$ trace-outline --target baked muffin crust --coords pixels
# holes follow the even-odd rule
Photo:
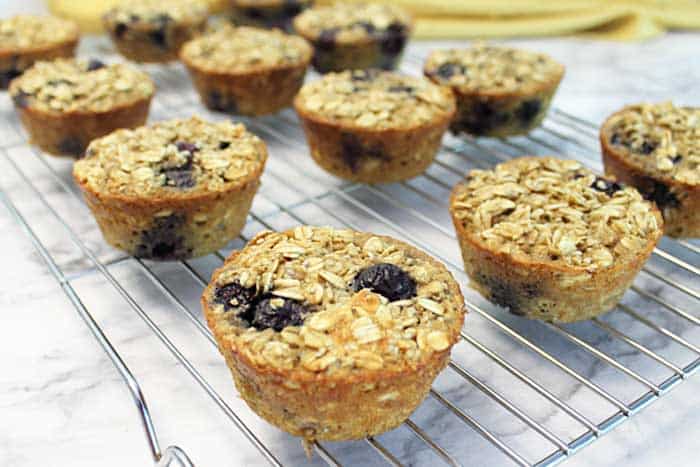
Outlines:
[[[89,146],[85,158],[75,164],[75,173],[88,188],[96,192],[127,197],[171,197],[180,195],[189,196],[198,192],[225,191],[247,179],[253,174],[260,172],[266,156],[262,141],[256,136],[248,132],[242,124],[234,124],[228,121],[212,123],[193,117],[186,120],[175,120],[165,121],[131,130],[123,129],[95,141]]]
[[[28,107],[51,113],[76,113],[103,112],[119,106],[125,106],[140,100],[149,99],[154,94],[155,86],[147,74],[125,64],[104,64],[96,60],[57,59],[51,62],[39,62],[12,83],[10,93],[18,107]]]
[[[188,64],[206,72],[215,73],[242,74],[257,70],[272,69],[298,65],[306,63],[310,60],[312,49],[306,41],[299,37],[285,34],[277,30],[264,30],[248,27],[236,27],[224,26],[217,31],[193,40],[186,44],[182,51],[182,57]]]
[[[200,21],[208,16],[206,6],[199,0],[128,0],[121,1],[107,12],[105,16],[108,21],[125,24],[140,22],[154,24],[161,22],[173,21],[178,22],[196,22]]]
[[[449,91],[424,79],[372,69],[329,73],[319,80],[304,85],[295,100],[295,107],[307,116],[329,123],[378,130],[418,127],[434,119],[442,119],[454,112],[454,99]]]
[[[434,377],[446,365],[450,348],[458,339],[464,316],[463,299],[455,281],[444,267],[420,251],[394,239],[358,232],[322,227],[301,226],[285,232],[264,232],[253,238],[243,250],[234,253],[214,275],[202,298],[202,304],[209,324],[230,367],[242,396],[257,413],[283,429],[308,440],[321,439],[335,440],[352,439],[383,432],[400,424],[425,396]]]

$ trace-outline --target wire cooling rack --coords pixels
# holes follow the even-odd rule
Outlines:
[[[555,108],[540,128],[528,136],[499,140],[446,137],[438,158],[425,174],[404,183],[374,186],[339,181],[317,168],[311,160],[294,113],[288,110],[276,116],[257,119],[238,118],[267,142],[271,156],[244,232],[228,249],[204,258],[169,265],[189,280],[174,280],[157,264],[125,256],[102,243],[94,221],[70,177],[70,161],[48,157],[29,145],[7,98],[0,105],[0,161],[7,169],[0,178],[2,203],[19,223],[118,372],[133,397],[154,464],[191,466],[198,462],[175,444],[161,448],[156,424],[138,380],[103,331],[79,281],[96,276],[98,293],[117,293],[122,304],[117,313],[136,313],[157,339],[232,424],[234,439],[241,435],[257,450],[258,462],[277,466],[312,463],[333,465],[423,465],[436,462],[451,465],[493,465],[550,466],[564,460],[632,416],[691,375],[700,365],[700,291],[698,287],[700,248],[698,242],[664,238],[615,311],[583,323],[564,325],[528,321],[505,313],[468,288],[447,208],[449,191],[470,169],[487,167],[522,154],[565,154],[600,172],[595,124]],[[142,300],[138,284],[124,280],[116,269],[126,264],[135,267],[157,291],[157,302],[167,304],[173,318],[192,327],[188,342],[195,346],[217,346],[203,320],[195,298],[226,255],[261,229],[281,229],[300,224],[334,225],[392,235],[423,248],[445,263],[463,286],[469,315],[448,367],[438,378],[426,401],[400,428],[383,435],[352,443],[316,443],[316,457],[307,461],[297,441],[258,420],[243,404],[232,402],[233,388],[222,394],[155,317],[153,307]],[[207,112],[199,103],[184,70],[178,64],[165,67],[147,67],[159,86],[150,117],[154,120],[187,116],[196,113],[215,120],[227,117]],[[421,59],[413,54],[405,60],[404,71],[417,73]],[[229,371],[221,360],[214,370],[223,375]]]

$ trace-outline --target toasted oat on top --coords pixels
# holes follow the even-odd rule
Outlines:
[[[262,141],[256,136],[248,132],[242,124],[234,124],[229,121],[213,123],[194,117],[184,120],[170,120],[130,130],[126,129],[118,130],[91,143],[84,159],[76,162],[74,172],[89,189],[99,193],[128,196],[176,196],[205,191],[226,191],[231,185],[239,184],[249,178],[251,174],[260,172],[266,156]]]
[[[21,76],[13,81],[9,91],[21,120],[30,135],[32,142],[50,154],[80,157],[91,140],[105,135],[118,128],[132,128],[143,124],[147,117],[151,99],[156,88],[147,74],[123,64],[108,65],[96,60],[58,59],[51,62],[38,62]]]
[[[267,150],[262,140],[247,131],[243,125],[226,121],[218,123],[208,122],[195,117],[188,119],[164,121],[130,130],[120,130],[90,143],[85,158],[74,163],[73,175],[98,223],[105,239],[111,245],[137,257],[158,260],[186,259],[211,253],[223,247],[240,232],[244,225],[267,158]]]
[[[243,250],[234,253],[214,275],[201,300],[207,320],[231,369],[239,391],[254,411],[272,423],[291,433],[309,439],[335,440],[352,439],[380,433],[400,424],[424,397],[434,377],[446,364],[451,346],[457,341],[464,316],[463,300],[458,286],[446,268],[422,252],[400,241],[372,234],[322,227],[301,226],[281,233],[266,232],[254,237]]]
[[[700,237],[700,108],[678,107],[669,102],[657,104],[640,104],[626,107],[608,118],[602,127],[600,135],[606,172],[637,187],[647,199],[654,201],[662,212],[665,220],[666,233],[675,236]]]
[[[318,80],[304,86],[296,97],[295,105],[298,110],[316,119],[363,128],[377,129],[418,127],[434,119],[450,114],[454,111],[454,100],[450,92],[422,78],[373,69],[331,73]]]
[[[546,55],[518,49],[478,44],[473,47],[465,49],[438,50],[430,54],[424,66],[424,74],[438,84],[451,87],[457,96],[458,112],[451,128],[455,133],[464,132],[479,136],[504,136],[526,133],[540,124],[545,115],[551,100],[564,74],[564,66]]]
[[[75,23],[55,17],[42,16],[19,15],[10,18],[0,19],[0,90],[8,87],[11,80],[15,78],[39,60],[49,60],[61,57],[70,57],[74,55],[74,51],[79,39],[79,30]]]
[[[329,6],[321,6],[308,9],[294,19],[294,28],[298,34],[313,43],[315,47],[314,67],[321,73],[355,69],[377,68],[390,69],[396,68],[413,27],[412,17],[403,8],[389,4],[373,3],[346,3],[338,2]]]
[[[208,18],[207,6],[201,0],[126,0],[119,3],[107,11],[103,18],[103,23],[118,51],[127,58],[139,62],[167,62],[178,59],[178,51],[184,43],[203,32]]]
[[[585,319],[610,309],[615,305],[652,250],[662,233],[663,221],[654,205],[644,200],[636,189],[593,174],[578,162],[545,157],[522,157],[496,166],[494,170],[474,170],[453,191],[450,208],[462,249],[466,269],[474,284],[486,297],[516,313],[547,320],[566,321]]]
[[[454,98],[450,90],[436,85],[425,79],[372,69],[327,74],[321,80],[306,84],[295,98],[294,106],[301,119],[313,158],[321,167],[342,178],[369,183],[387,183],[411,178],[423,172],[432,162],[439,148],[444,133],[455,112]]]

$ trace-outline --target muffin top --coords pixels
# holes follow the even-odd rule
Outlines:
[[[406,34],[410,31],[412,23],[411,17],[404,9],[390,4],[368,3],[347,3],[339,2],[331,6],[321,6],[307,9],[294,19],[294,28],[306,38],[315,41],[346,43],[360,42],[372,40],[385,33]]]
[[[181,56],[187,63],[204,71],[224,73],[244,73],[257,70],[297,65],[310,62],[312,52],[311,46],[301,37],[286,34],[278,30],[266,30],[248,27],[240,27],[224,26],[215,31],[186,43],[181,52]]]
[[[695,185],[700,184],[700,108],[676,107],[670,102],[656,104],[641,104],[627,107],[608,118],[603,127],[603,135],[614,150],[624,152],[631,163],[647,173]]]
[[[77,40],[79,35],[79,28],[74,22],[48,16],[40,16],[20,15],[5,19],[0,19],[0,53],[19,52],[40,49],[46,46]]]
[[[566,267],[579,267],[589,271],[614,266],[633,257],[656,242],[661,234],[662,222],[658,210],[634,189],[595,175],[575,161],[557,159],[549,157],[522,157],[498,165],[492,170],[475,170],[469,173],[466,181],[454,189],[451,206],[452,215],[472,240],[493,251],[509,254],[517,260]]]
[[[285,232],[265,232],[252,239],[244,249],[236,253],[216,272],[202,299],[210,326],[229,349],[244,356],[255,365],[314,377],[318,374],[345,377],[356,372],[401,370],[418,367],[434,353],[448,350],[458,338],[464,315],[463,299],[458,286],[445,267],[420,251],[400,241],[370,234],[324,227],[301,226]]]
[[[123,0],[104,14],[104,21],[125,24],[143,23],[158,26],[171,21],[182,23],[200,22],[207,18],[208,12],[206,5],[200,0]]]
[[[184,197],[197,193],[223,191],[248,182],[252,176],[259,175],[263,168],[267,155],[265,145],[258,137],[247,131],[243,125],[230,122],[210,123],[194,117],[187,120],[172,120],[132,129],[121,129],[91,142],[87,149],[85,158],[76,162],[74,168],[74,177],[94,192],[140,198],[157,197]]]
[[[480,44],[467,49],[438,50],[430,54],[426,61],[424,68],[425,74],[437,83],[450,86],[466,93],[507,93],[534,92],[548,85],[558,84],[564,74],[564,67],[545,54],[537,53],[511,48]]]
[[[295,108],[309,117],[340,124],[350,125],[363,128],[382,129],[402,127],[415,127],[437,119],[450,119],[455,110],[454,98],[449,89],[435,85],[426,79],[408,76],[402,74],[371,69],[348,71],[327,74],[321,79],[303,86],[295,100]]]
[[[120,106],[151,97],[156,89],[148,74],[124,64],[105,64],[97,60],[58,59],[50,62],[38,62],[11,83],[10,92],[16,106],[20,108],[27,107],[53,113],[84,112],[104,112]]]

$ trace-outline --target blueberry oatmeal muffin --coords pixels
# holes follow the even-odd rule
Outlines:
[[[147,74],[123,64],[107,65],[97,60],[58,59],[51,62],[39,62],[11,83],[10,93],[19,116],[33,143],[50,154],[80,157],[90,141],[119,128],[131,128],[141,125],[146,121],[151,99],[155,91],[155,86]]]
[[[220,249],[240,232],[244,225],[267,158],[267,150],[262,140],[247,131],[243,125],[229,122],[210,123],[194,117],[188,120],[170,120],[131,130],[122,129],[90,143],[84,159],[75,162],[73,175],[98,223],[104,237],[109,244],[137,257],[158,260],[184,259],[206,255]]]
[[[458,111],[450,128],[453,133],[466,133],[477,136],[501,137],[526,133],[539,125],[545,116],[552,98],[564,74],[564,67],[546,55],[517,49],[478,44],[472,48],[435,51],[428,56],[424,68],[425,75],[438,84],[450,87],[456,95]]]
[[[234,24],[266,28],[278,28],[290,32],[292,31],[292,19],[306,9],[312,6],[313,0],[231,0],[231,18]]]
[[[0,19],[0,89],[6,89],[11,81],[38,61],[72,57],[79,40],[79,31],[77,25],[73,22],[53,17],[49,17],[20,15],[5,19]]]
[[[379,434],[400,425],[425,397],[435,377],[448,363],[451,346],[458,340],[465,313],[463,299],[458,285],[444,266],[418,249],[392,238],[333,228],[301,226],[282,233],[264,232],[253,238],[243,250],[234,252],[214,274],[202,297],[204,313],[230,369],[241,396],[258,415],[282,429],[307,441],[356,439]]]
[[[396,69],[413,27],[413,20],[406,11],[399,7],[387,4],[365,3],[347,3],[339,2],[331,6],[325,6],[308,9],[294,19],[294,30],[314,45],[315,50],[313,66],[320,73],[335,71],[372,68]]]
[[[324,169],[341,178],[369,183],[388,183],[411,178],[423,172],[432,162],[440,146],[442,137],[455,111],[454,97],[448,89],[435,85],[425,79],[372,69],[327,74],[322,79],[304,86],[295,99],[295,108],[301,119],[313,159]]]
[[[643,104],[627,107],[609,117],[601,128],[600,139],[606,173],[625,183],[633,185],[648,199],[656,203],[663,215],[666,235],[677,237],[700,237],[700,108],[676,107],[671,103]]]
[[[576,162],[546,157],[522,157],[497,165],[494,170],[473,170],[465,182],[456,186],[452,194],[450,208],[464,260],[465,270],[471,279],[472,286],[486,298],[517,315],[554,322],[571,322],[587,319],[613,309],[649,256],[662,234],[663,222],[659,211],[633,188],[595,175]]]
[[[103,16],[103,24],[120,54],[129,59],[138,62],[166,62],[178,59],[178,52],[184,43],[203,32],[209,15],[206,6],[199,0],[127,0],[119,3]]]
[[[203,103],[211,110],[255,116],[274,113],[291,105],[294,97],[301,86],[312,55],[312,48],[304,39],[275,30],[264,30],[247,27],[236,28],[225,26],[216,31],[188,42],[181,51],[181,57],[188,69]]]

